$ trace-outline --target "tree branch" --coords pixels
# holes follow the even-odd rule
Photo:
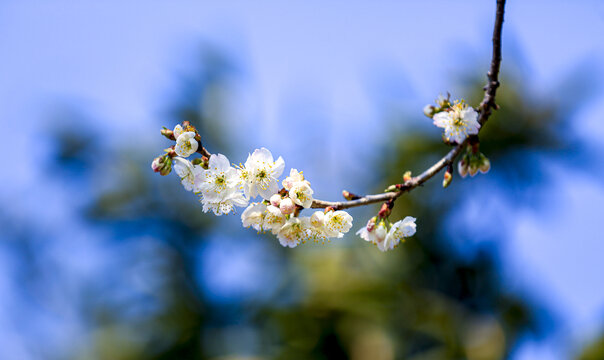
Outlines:
[[[418,176],[412,178],[401,185],[398,191],[372,195],[367,195],[354,200],[348,201],[334,202],[315,199],[311,207],[314,208],[322,208],[331,207],[335,209],[343,209],[377,203],[395,199],[407,192],[421,185],[431,178],[447,166],[452,163],[469,141],[467,139],[462,143],[457,145],[442,158]],[[502,58],[501,55],[501,38],[504,16],[505,0],[497,0],[495,21],[492,39],[493,47],[492,57],[489,70],[487,74],[488,82],[484,89],[485,93],[484,97],[478,108],[479,114],[478,120],[481,125],[481,129],[491,115],[493,109],[498,108],[495,102],[496,91],[500,84],[498,78]]]

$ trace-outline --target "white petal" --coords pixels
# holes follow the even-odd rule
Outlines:
[[[447,126],[450,122],[450,117],[448,113],[449,112],[439,112],[433,116],[433,123],[435,126],[443,128]]]
[[[263,147],[261,149],[257,149],[253,152],[252,157],[255,161],[259,161],[268,163],[272,163],[273,161],[273,157],[270,151]]]
[[[273,179],[269,184],[269,186],[265,189],[260,188],[262,187],[256,186],[256,189],[258,192],[264,199],[269,200],[271,196],[275,194],[279,191],[277,182]]]
[[[225,172],[230,169],[230,164],[228,158],[225,156],[221,154],[212,154],[209,160],[209,169],[212,170],[216,170],[221,172]]]
[[[284,170],[284,161],[282,157],[280,156],[275,162],[275,166],[274,166],[272,175],[276,178],[277,178],[282,175],[282,174]]]

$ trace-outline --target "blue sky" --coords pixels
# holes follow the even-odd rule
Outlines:
[[[280,2],[273,1],[157,2],[83,1],[11,2],[0,2],[0,121],[4,131],[18,136],[4,137],[4,146],[27,158],[47,156],[49,144],[44,144],[42,119],[56,103],[77,102],[96,115],[94,126],[107,133],[125,134],[119,142],[135,133],[137,141],[159,144],[156,125],[161,122],[164,108],[177,93],[180,79],[190,73],[201,42],[216,45],[233,58],[241,73],[232,84],[235,91],[227,128],[235,129],[233,136],[251,149],[264,145],[304,169],[313,160],[295,153],[295,149],[305,145],[302,138],[283,143],[278,134],[280,127],[304,128],[323,146],[340,147],[344,154],[356,145],[346,139],[362,137],[369,148],[381,140],[383,133],[366,133],[366,124],[375,122],[384,106],[419,111],[441,92],[459,90],[451,87],[458,70],[477,65],[485,73],[489,62],[494,1],[427,1],[419,2],[385,1],[304,1]],[[600,180],[588,174],[568,176],[567,170],[554,163],[547,167],[555,179],[546,211],[514,208],[513,199],[495,199],[487,210],[503,216],[513,212],[513,235],[503,247],[503,259],[510,285],[530,289],[561,314],[564,325],[551,342],[528,344],[518,355],[518,359],[555,359],[601,329],[604,318],[604,287],[598,275],[604,273],[601,255],[604,250],[599,222],[604,208],[604,189]],[[504,64],[511,51],[524,59],[525,86],[545,96],[568,73],[580,66],[593,66],[593,79],[604,85],[604,40],[604,4],[600,1],[508,1],[504,31]],[[13,204],[18,219],[37,214],[51,223],[58,220],[39,210],[38,201],[64,203],[65,194],[38,185],[44,176],[32,161],[14,161],[2,170],[3,183],[8,184],[0,192],[1,201]],[[604,100],[602,87],[573,120],[575,130],[600,153],[604,128],[599,110]],[[335,181],[322,183],[319,192],[322,198],[333,198],[346,183],[350,162],[345,160],[331,170]],[[309,103],[314,119],[300,118],[295,108]],[[0,276],[0,293],[9,293],[12,285],[8,276]],[[0,328],[11,329],[2,319],[8,318],[0,307]],[[478,205],[468,202],[466,211],[476,211]],[[372,93],[385,88],[389,89],[388,95]],[[399,132],[410,125],[397,124]]]

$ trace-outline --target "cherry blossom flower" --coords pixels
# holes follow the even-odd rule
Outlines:
[[[179,136],[185,132],[183,128],[180,124],[178,124],[174,127],[173,134],[175,139],[178,139]]]
[[[285,224],[287,220],[285,214],[283,214],[279,208],[272,205],[268,205],[266,209],[263,225],[263,229],[267,230],[271,230],[272,233],[276,235],[280,231],[281,227]]]
[[[447,140],[461,143],[470,135],[477,134],[480,128],[480,124],[478,122],[478,113],[473,108],[468,106],[462,102],[452,106],[450,110],[439,112],[433,116],[433,123],[438,127],[444,128],[444,135]]]
[[[308,184],[310,187],[310,182],[304,179],[303,173],[302,172],[298,172],[297,169],[290,169],[290,175],[284,179],[282,183],[284,188],[287,190],[291,189],[293,185],[299,182],[304,182]]]
[[[234,188],[239,189],[240,185],[239,184],[240,180],[236,169],[230,166],[229,160],[223,154],[214,154],[209,158],[208,168],[200,177],[199,185],[198,186],[204,197],[213,201],[219,200],[224,197],[226,193],[231,191]]]
[[[378,243],[378,248],[382,251],[392,250],[396,246],[402,241],[405,241],[405,238],[414,235],[416,231],[416,223],[415,225],[416,218],[410,216],[406,216],[403,220],[400,220],[393,224],[385,238],[383,242]]]
[[[328,211],[324,216],[324,228],[325,234],[329,237],[335,237],[339,238],[343,237],[343,234],[348,232],[352,226],[353,217],[344,211],[338,210],[340,211]]]
[[[305,217],[301,218],[295,217],[291,217],[280,229],[277,235],[278,240],[282,246],[291,248],[296,247],[299,243],[307,238],[307,232],[306,230],[309,226],[309,219]]]
[[[379,243],[384,243],[383,242],[388,232],[384,221],[380,221],[376,226],[375,222],[375,218],[373,218],[368,221],[367,226],[360,229],[356,234],[366,241],[368,241],[380,247]]]
[[[275,162],[270,151],[265,148],[261,148],[254,151],[247,159],[244,166],[240,166],[239,175],[243,183],[243,187],[245,195],[251,198],[259,195],[268,200],[274,194],[278,192],[278,183],[277,179],[282,173],[284,169],[284,160],[280,156]]]
[[[196,190],[194,191],[198,193],[199,190],[196,185],[205,170],[200,165],[194,165],[189,161],[181,157],[174,157],[172,161],[173,161],[173,167],[176,174],[180,177],[183,187],[188,191]]]
[[[308,208],[312,205],[313,199],[312,195],[314,193],[307,181],[299,181],[294,183],[292,187],[289,190],[289,196],[292,201],[296,204],[301,206],[304,208]]]
[[[203,205],[203,212],[213,211],[215,215],[219,216],[224,214],[228,214],[234,211],[234,206],[243,207],[248,206],[248,201],[245,197],[243,193],[236,187],[227,188],[220,198],[211,198],[209,199],[204,196],[201,197],[201,201]]]
[[[190,132],[185,132],[179,135],[176,141],[175,151],[178,155],[186,158],[187,157],[193,154],[197,151],[199,145],[195,138],[195,132],[189,131]]]
[[[266,204],[260,203],[255,203],[249,205],[243,212],[241,216],[243,227],[247,228],[251,226],[253,228],[257,231],[263,231],[262,226],[264,222],[265,215],[267,208]]]

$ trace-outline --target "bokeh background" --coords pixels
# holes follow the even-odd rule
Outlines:
[[[481,132],[482,150],[492,161],[491,173],[461,180],[456,174],[450,187],[443,191],[440,177],[398,200],[393,217],[417,216],[418,234],[394,251],[384,254],[352,234],[325,245],[306,244],[295,249],[283,249],[274,238],[240,227],[239,214],[219,218],[203,213],[196,198],[182,188],[175,174],[163,178],[151,171],[149,162],[171,143],[159,135],[159,129],[188,119],[198,127],[209,150],[226,154],[232,162],[244,161],[248,152],[263,145],[286,160],[286,168],[303,169],[320,199],[337,200],[342,189],[360,193],[379,192],[389,183],[399,182],[405,169],[418,173],[448,150],[423,112],[421,108],[446,91],[477,106],[490,59],[495,1],[288,1],[141,2],[107,1],[0,1],[0,117],[3,140],[0,197],[0,359],[571,359],[604,359],[604,250],[603,122],[604,4],[600,1],[508,1],[504,31],[502,85],[497,99],[501,108]],[[377,206],[351,210],[357,231],[377,210]]]

